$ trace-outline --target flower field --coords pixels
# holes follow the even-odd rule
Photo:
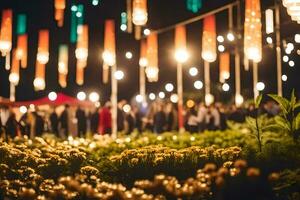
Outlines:
[[[156,135],[149,133],[120,137],[115,140],[107,136],[97,136],[91,139],[75,138],[70,137],[65,141],[59,140],[48,135],[32,140],[25,138],[16,138],[9,143],[2,142],[0,148],[0,192],[1,198],[14,199],[299,199],[300,173],[300,152],[299,145],[289,136],[284,133],[275,133],[269,132],[264,134],[262,152],[258,148],[256,138],[251,135],[245,124],[236,124],[226,131],[205,132],[201,134],[189,134],[165,133],[161,135]]]

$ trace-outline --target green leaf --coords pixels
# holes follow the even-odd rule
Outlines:
[[[280,116],[276,116],[275,119],[275,123],[276,121],[277,125],[281,127],[281,129],[285,129],[283,130],[290,132],[291,130],[291,126],[289,122],[284,119],[284,118]]]
[[[255,107],[258,108],[259,108],[260,105],[262,100],[262,95],[260,95],[256,98],[255,103]]]
[[[291,94],[290,106],[290,110],[291,108],[293,112],[295,108],[296,100],[295,91],[293,90]]]
[[[300,107],[300,102],[299,102],[295,104],[294,109],[296,109]]]
[[[274,94],[269,94],[268,96],[272,98],[272,99],[278,103],[281,109],[284,113],[285,115],[288,114],[288,113],[290,109],[290,105],[289,101],[285,98]]]
[[[299,112],[295,118],[295,128],[296,130],[300,129],[300,114]]]

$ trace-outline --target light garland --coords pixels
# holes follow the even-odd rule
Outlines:
[[[287,8],[287,12],[291,17],[292,20],[298,22],[296,23],[300,24],[300,0],[283,0],[283,5]]]

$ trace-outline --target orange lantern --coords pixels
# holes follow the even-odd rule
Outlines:
[[[77,66],[76,73],[76,82],[78,85],[82,85],[84,82],[84,68],[78,67]]]
[[[67,74],[65,74],[59,73],[58,82],[59,80],[59,85],[63,88],[65,88],[67,85]]]
[[[20,65],[19,67],[19,62],[16,56],[16,50],[13,50],[12,55],[13,53],[12,64],[11,71],[9,76],[9,80],[12,84],[16,86],[17,85],[18,85],[20,77],[19,72]]]
[[[55,0],[54,4],[55,8],[55,19],[57,22],[59,27],[62,27],[63,26],[64,18],[64,11],[66,7],[66,0]]]
[[[247,59],[252,60],[257,63],[261,61],[262,57],[262,28],[261,17],[260,0],[246,0],[245,22],[244,25],[244,52]]]
[[[147,56],[147,44],[146,40],[142,40],[141,42],[140,51],[140,56],[139,63],[140,67],[146,67],[148,65]]]
[[[2,56],[5,56],[9,54],[11,50],[12,46],[12,10],[8,9],[7,10],[3,10],[2,14],[2,18],[0,36],[0,50],[2,54]]]
[[[210,15],[210,16],[205,17],[203,23],[203,27],[202,46],[202,57],[205,61],[209,62],[213,62],[215,61],[217,56],[216,49],[216,26],[215,17],[214,15]]]
[[[48,63],[49,59],[49,31],[47,30],[40,30],[39,33],[38,47],[37,60],[39,63],[44,64],[44,65]]]
[[[133,0],[133,4],[132,19],[133,23],[138,26],[142,26],[146,24],[148,20],[147,5],[147,0]]]
[[[186,30],[185,26],[179,25],[181,26],[177,26],[175,30],[175,58],[178,63],[182,63],[186,62],[188,58],[188,54],[186,48]]]
[[[60,83],[61,87],[65,87],[67,86],[67,82],[68,66],[68,46],[66,45],[60,45],[59,50],[58,67],[59,81],[59,85]]]
[[[77,60],[77,67],[81,67],[82,68],[86,67],[87,63],[88,53],[88,25],[82,25],[78,26],[78,35],[77,46],[75,52],[75,53]]]
[[[106,20],[105,23],[104,42],[104,50],[102,55],[103,61],[103,83],[107,83],[108,82],[109,74],[109,66],[111,66],[115,65],[116,61],[116,55],[115,32],[115,24],[114,20]]]
[[[33,83],[35,88],[35,90],[44,90],[45,88],[45,64],[43,64],[37,61],[36,63],[36,67],[35,78]]]
[[[105,23],[104,43],[104,51],[102,56],[103,56],[104,63],[110,66],[114,65],[116,61],[115,60],[116,55],[115,42],[115,24],[114,20],[106,20]]]
[[[151,33],[147,38],[147,55],[148,65],[146,69],[146,74],[149,82],[154,82],[158,81],[158,75],[159,71],[158,66],[158,41],[157,34],[155,33]]]
[[[19,35],[17,39],[17,43],[16,56],[19,61],[21,61],[21,66],[22,68],[26,68],[27,66],[27,54],[28,56],[27,52],[28,44],[27,45],[28,41],[28,37],[27,34],[22,34],[24,35]]]
[[[230,78],[230,55],[227,51],[226,53],[221,53],[220,56],[220,61],[219,65],[220,71],[220,82],[223,83],[225,82],[225,80]]]

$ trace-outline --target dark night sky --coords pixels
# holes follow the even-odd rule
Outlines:
[[[117,21],[117,67],[125,72],[125,79],[119,82],[119,98],[129,99],[138,92],[138,70],[139,42],[135,41],[133,35],[121,32],[119,28],[120,18],[120,13],[126,10],[126,0],[100,0],[100,4],[94,8],[89,0],[67,0],[67,8],[65,12],[65,22],[63,28],[58,28],[54,19],[54,11],[53,0],[0,0],[0,10],[7,8],[12,8],[15,16],[19,13],[26,13],[28,19],[27,30],[29,37],[29,46],[28,69],[21,69],[21,77],[17,91],[17,100],[30,100],[44,95],[53,90],[75,96],[77,92],[81,90],[90,91],[95,90],[100,92],[101,100],[107,100],[110,93],[110,85],[103,85],[101,80],[102,64],[100,57],[103,46],[103,29],[105,19],[112,18]],[[72,2],[85,4],[85,23],[89,25],[89,50],[88,65],[86,69],[84,86],[78,86],[75,82],[75,45],[69,43],[70,15],[70,6]],[[233,1],[205,0],[203,7],[198,14],[193,14],[185,10],[185,0],[148,0],[149,18],[147,26],[151,29],[158,29],[190,18],[226,4]],[[184,90],[188,93],[193,93],[200,96],[204,91],[196,91],[193,87],[193,82],[198,79],[203,80],[203,62],[201,58],[201,43],[202,21],[187,25],[188,48],[192,53],[190,61],[185,65],[184,76]],[[169,31],[159,35],[159,58],[160,78],[158,83],[147,83],[147,92],[157,92],[163,89],[166,82],[176,83],[176,64],[173,58],[173,31]],[[46,28],[50,30],[50,59],[46,69],[46,91],[34,92],[33,83],[37,45],[38,30]],[[270,47],[264,47],[263,54],[263,60],[259,65],[259,80],[266,83],[265,93],[276,92],[276,74],[275,49]],[[69,75],[67,88],[63,89],[58,85],[57,76],[57,62],[58,46],[63,43],[69,44]],[[284,93],[288,94],[292,88],[300,89],[299,74],[300,57],[294,52],[292,56],[295,62],[295,67],[291,68],[283,62],[283,72],[288,75],[288,82],[283,83]],[[231,91],[227,94],[221,92],[218,82],[218,61],[211,65],[211,79],[215,88],[213,92],[219,100],[229,99],[233,97],[234,91],[234,75],[230,79]],[[295,33],[299,32],[300,26],[290,20],[282,6],[282,37],[291,40]],[[9,97],[9,90],[8,73],[4,68],[4,58],[0,57],[0,96]],[[242,70],[242,95],[252,97],[252,73]],[[217,32],[224,35],[227,29],[227,11],[217,14]],[[195,78],[188,77],[188,69],[192,66],[198,67],[200,74]],[[269,0],[262,0],[262,9],[272,6],[274,2]],[[125,53],[129,49],[134,55],[132,60],[125,59]],[[14,32],[14,47],[16,37]],[[231,73],[235,72],[232,66]],[[265,36],[263,40],[265,45]]]

